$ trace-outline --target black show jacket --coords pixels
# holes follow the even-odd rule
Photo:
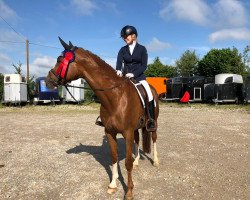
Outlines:
[[[116,70],[118,70],[123,71],[123,74],[131,73],[134,74],[134,78],[138,81],[145,80],[146,78],[144,74],[145,69],[146,71],[147,66],[148,56],[146,48],[144,46],[137,43],[136,44],[134,50],[132,55],[131,55],[129,50],[129,46],[127,45],[121,48],[119,52],[117,57]],[[124,62],[124,66],[123,70],[122,70],[123,64]]]

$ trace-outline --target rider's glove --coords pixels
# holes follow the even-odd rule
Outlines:
[[[122,72],[119,70],[117,70],[116,73],[118,76],[122,77]]]
[[[129,78],[133,78],[134,76],[135,75],[131,73],[127,73],[125,76]]]

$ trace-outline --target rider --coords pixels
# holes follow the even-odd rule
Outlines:
[[[141,45],[137,42],[137,38],[138,34],[136,28],[133,26],[128,25],[123,27],[120,34],[123,39],[127,45],[122,47],[119,51],[117,58],[116,68],[118,77],[119,76],[121,76],[125,75],[125,77],[132,78],[141,83],[144,87],[148,95],[150,120],[148,121],[147,126],[149,129],[154,130],[156,127],[155,120],[154,105],[154,101],[152,93],[150,89],[149,85],[146,80],[146,76],[144,74],[145,69],[146,71],[147,65],[148,55],[145,47]]]

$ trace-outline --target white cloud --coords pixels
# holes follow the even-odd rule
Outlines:
[[[209,41],[214,42],[221,40],[226,40],[230,39],[239,40],[249,40],[249,29],[245,28],[248,22],[248,18],[246,9],[241,1],[231,0],[219,0],[214,3],[212,1],[194,0],[171,0],[167,2],[161,10],[160,9],[159,15],[165,20],[175,19],[176,18],[180,20],[190,21],[196,24],[208,27],[216,31],[209,36]]]
[[[30,74],[35,75],[38,77],[41,76],[46,76],[49,70],[53,68],[56,63],[56,59],[48,56],[37,57],[31,64],[30,67]]]
[[[0,54],[0,59],[1,63],[10,62],[11,60],[8,55],[1,53]]]
[[[225,28],[232,27],[241,27],[245,25],[248,21],[247,13],[244,7],[240,1],[232,0],[220,0],[213,4],[209,4],[202,0],[170,0],[159,12],[160,17],[165,20],[169,20],[173,18],[176,18],[180,20],[190,21],[196,24],[206,26],[221,28],[221,27]]]
[[[206,25],[208,21],[207,17],[210,13],[211,11],[209,7],[204,1],[200,0],[191,0],[193,1],[187,0],[172,0],[161,9],[159,13],[161,18],[165,20],[169,20],[169,19],[177,17],[180,20],[192,21],[193,22],[202,25]]]
[[[171,46],[169,45],[171,44],[164,42],[163,42],[159,40],[155,37],[154,37],[147,46],[148,51],[152,52],[159,51],[163,50]]]
[[[5,74],[5,73],[9,73],[9,68],[11,67],[7,67],[11,61],[10,57],[8,55],[1,53],[0,54],[0,73]]]
[[[98,7],[93,1],[89,0],[72,0],[71,3],[72,6],[75,10],[77,14],[82,15],[91,15],[94,11],[94,10],[98,9]]]
[[[25,42],[23,38],[22,40],[20,36],[19,36],[13,31],[6,30],[0,29],[0,49],[3,49],[7,51],[11,51],[19,49],[23,47],[25,48]]]
[[[213,21],[216,26],[221,27],[221,26],[224,28],[229,27],[240,27],[244,26],[247,22],[247,16],[245,8],[243,6],[240,1],[230,0],[219,0],[213,7],[213,14],[215,17]]]
[[[234,39],[235,40],[250,40],[250,30],[246,28],[240,28],[236,29],[223,29],[215,32],[209,35],[209,41],[213,43],[220,40]]]
[[[6,4],[5,3],[3,0],[0,0],[0,8],[1,18],[2,16],[5,20],[9,19],[8,20],[12,19],[10,20],[16,20],[18,17],[15,11],[13,10]]]

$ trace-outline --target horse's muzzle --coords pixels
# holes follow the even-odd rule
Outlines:
[[[58,78],[54,75],[54,72],[53,74],[50,70],[45,80],[46,86],[47,87],[50,89],[53,89],[59,85],[58,82]],[[54,76],[55,76],[56,80],[55,79],[51,77],[51,72],[53,75]]]

